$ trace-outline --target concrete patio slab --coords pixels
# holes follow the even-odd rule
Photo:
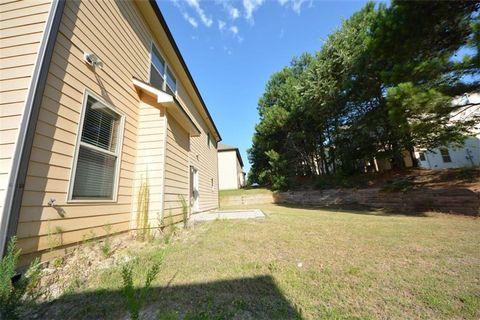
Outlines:
[[[227,219],[261,219],[266,218],[264,214],[261,210],[257,209],[249,209],[245,210],[236,210],[216,211],[212,211],[195,214],[191,215],[191,220],[195,222],[202,221],[210,221],[220,219],[220,220]]]

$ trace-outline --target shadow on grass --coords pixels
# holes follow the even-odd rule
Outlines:
[[[150,289],[146,294],[147,300],[140,319],[187,319],[191,320],[210,319],[302,319],[301,314],[286,299],[280,291],[271,276],[266,275],[250,278],[245,278],[187,285],[156,287]],[[65,295],[51,302],[37,305],[33,308],[28,316],[34,316],[38,319],[124,319],[127,313],[126,304],[120,290],[98,290]]]
[[[409,213],[395,211],[386,209],[381,209],[367,206],[359,204],[342,204],[325,206],[309,205],[304,205],[281,203],[276,203],[277,206],[281,207],[294,209],[315,210],[320,210],[335,213],[339,212],[344,213],[363,215],[374,216],[378,216],[389,217],[394,216],[417,217],[428,217],[430,216],[423,212],[407,212]]]

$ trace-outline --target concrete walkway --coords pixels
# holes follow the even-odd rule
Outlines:
[[[195,214],[191,215],[191,220],[195,222],[202,221],[210,221],[218,219],[261,219],[266,218],[264,214],[261,210],[257,209],[249,209],[245,210],[239,210],[217,211],[212,211]]]

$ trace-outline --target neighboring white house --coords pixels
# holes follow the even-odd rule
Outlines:
[[[243,171],[243,162],[238,148],[231,146],[219,143],[218,146],[218,166],[219,190],[224,190],[237,189],[241,188],[245,186],[245,174]]]
[[[473,135],[465,140],[463,146],[459,148],[451,146],[452,147],[439,148],[432,151],[416,150],[416,156],[419,161],[419,166],[422,168],[435,169],[454,168],[480,166],[480,123],[477,123]],[[452,117],[452,121],[457,121],[473,119],[474,117],[480,120],[480,93],[472,93],[457,98],[452,102],[457,105],[465,105],[465,107],[455,111],[455,115]]]

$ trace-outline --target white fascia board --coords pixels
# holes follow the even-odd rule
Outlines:
[[[156,97],[158,103],[165,105],[173,104],[174,100],[173,96],[168,94],[145,83],[139,80],[134,78],[133,81],[134,86],[138,89],[140,89],[146,93],[152,96]]]

